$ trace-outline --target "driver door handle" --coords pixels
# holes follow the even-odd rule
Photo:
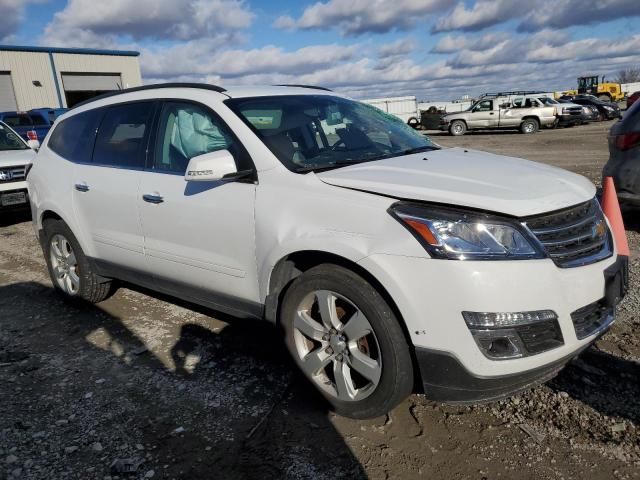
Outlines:
[[[80,192],[88,192],[90,189],[88,185],[84,182],[80,183],[76,183],[74,186],[75,189]]]
[[[155,204],[159,204],[164,202],[164,200],[162,196],[158,194],[144,194],[142,197],[144,201],[150,203]]]

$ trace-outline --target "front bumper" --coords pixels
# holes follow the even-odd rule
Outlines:
[[[553,378],[565,367],[567,363],[591,345],[598,338],[594,338],[590,343],[573,352],[567,356],[542,366],[529,370],[512,374],[490,377],[477,376],[466,369],[462,363],[449,353],[421,348],[416,348],[415,352],[423,389],[425,396],[432,400],[448,403],[466,404],[496,401],[545,382]]]
[[[583,122],[583,115],[581,114],[579,115],[558,115],[558,121],[557,126],[569,126],[578,125]]]
[[[558,370],[570,358],[592,343],[599,332],[594,331],[586,337],[578,338],[572,314],[605,298],[607,287],[606,272],[619,261],[614,256],[592,264],[574,268],[559,268],[550,260],[492,261],[460,261],[373,254],[358,263],[378,279],[394,301],[403,319],[416,352],[423,350],[439,352],[454,358],[473,377],[484,379],[496,379],[532,371],[542,372],[542,378],[556,366]],[[483,312],[517,312],[551,310],[556,313],[564,342],[561,346],[538,354],[507,360],[490,360],[480,351],[462,316],[462,311]]]

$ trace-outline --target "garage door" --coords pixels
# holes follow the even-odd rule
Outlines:
[[[4,73],[0,72],[0,111],[13,111],[17,110],[17,105],[11,77],[11,73]]]
[[[104,92],[122,89],[122,83],[120,74],[61,74],[65,92],[84,91]]]

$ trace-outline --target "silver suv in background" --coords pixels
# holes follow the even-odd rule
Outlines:
[[[457,136],[464,135],[468,130],[491,129],[517,129],[526,134],[536,133],[542,126],[546,127],[556,125],[557,119],[558,107],[545,105],[536,99],[528,96],[532,92],[507,92],[496,94],[485,94],[466,111],[444,115],[440,123],[440,129],[447,131],[452,135]]]

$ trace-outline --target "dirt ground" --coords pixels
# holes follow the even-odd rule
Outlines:
[[[639,226],[631,217],[628,232],[632,248],[631,292],[620,308],[617,322],[605,337],[548,384],[498,403],[472,407],[442,406],[414,394],[386,417],[360,422],[336,416],[296,371],[283,346],[279,333],[268,324],[233,319],[140,289],[122,288],[115,296],[95,307],[65,304],[52,289],[40,250],[27,217],[2,215],[0,225],[0,479],[105,479],[130,478],[207,479],[317,479],[354,478],[503,479],[640,479],[640,363]],[[508,133],[475,133],[458,139],[434,133],[436,142],[528,158],[570,169],[596,180],[607,157],[606,136],[610,122],[569,129],[543,131],[531,136]],[[118,464],[135,471],[129,474],[118,473]]]

